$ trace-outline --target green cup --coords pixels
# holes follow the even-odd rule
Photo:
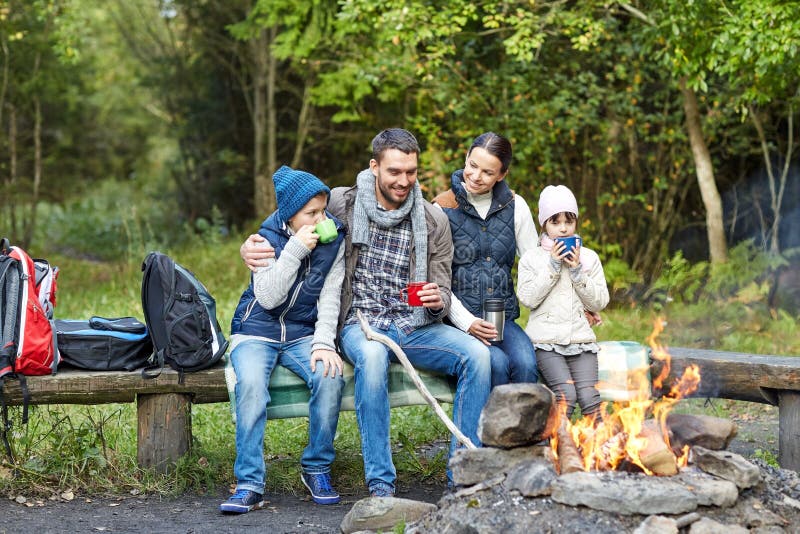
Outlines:
[[[337,238],[338,234],[334,220],[328,218],[316,224],[314,232],[319,235],[319,243],[325,244],[333,241]]]

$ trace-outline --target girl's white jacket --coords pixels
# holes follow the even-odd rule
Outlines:
[[[563,262],[560,272],[555,272],[551,264],[549,252],[539,246],[524,253],[519,263],[517,292],[520,302],[532,309],[525,331],[534,343],[549,343],[563,345],[592,342],[596,341],[596,337],[584,314],[584,309],[598,313],[608,304],[609,294],[601,263],[596,253],[588,248],[581,248],[581,258],[593,267],[588,273],[582,269],[576,280],[572,279],[569,268]]]

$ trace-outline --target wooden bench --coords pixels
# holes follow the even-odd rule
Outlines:
[[[166,370],[156,379],[142,379],[139,372],[121,372],[59,371],[57,375],[27,378],[32,404],[98,404],[136,402],[138,421],[137,459],[140,466],[164,472],[188,450],[191,443],[191,404],[196,403],[228,402],[229,398],[224,367],[220,366],[211,369],[184,375],[184,384],[178,384],[178,372]],[[666,383],[680,376],[690,363],[698,366],[702,377],[699,389],[692,396],[740,400],[772,404],[779,407],[779,461],[782,467],[800,471],[800,357],[756,355],[695,349],[669,348],[672,360],[670,373]],[[271,418],[306,416],[308,392],[301,380],[282,367],[277,367],[270,388],[273,400],[280,399],[282,387],[297,397],[290,402],[280,402],[269,407]],[[398,364],[393,364],[390,376],[390,402],[392,406],[426,404]],[[443,377],[423,373],[423,379],[439,402],[452,402],[453,384]],[[342,410],[353,410],[352,370],[348,370]],[[12,380],[6,384],[6,398],[10,405],[21,404],[21,393],[17,384]],[[658,376],[662,363],[654,361],[651,370],[652,376]]]
[[[221,364],[213,368],[184,375],[183,384],[179,383],[179,374],[168,367],[155,379],[143,379],[140,372],[112,371],[59,370],[54,376],[26,377],[31,405],[70,404],[84,405],[137,402],[137,459],[139,466],[165,472],[190,449],[192,438],[191,404],[228,402],[230,397],[225,378],[225,366]],[[308,416],[309,392],[304,382],[285,367],[277,366],[272,375],[270,383],[271,402],[268,408],[268,415],[271,419]],[[426,404],[400,364],[391,364],[389,373],[390,403],[391,407]],[[446,377],[422,372],[421,376],[431,392],[439,402],[452,402],[454,386]],[[354,411],[352,366],[346,365],[345,372],[346,380],[341,409]],[[8,405],[20,405],[23,399],[18,381],[13,380],[6,381],[5,395]]]
[[[669,375],[665,382],[665,386],[680,377],[688,366],[697,364],[701,377],[699,388],[690,396],[695,397],[720,398],[770,404],[779,407],[779,464],[784,468],[800,471],[800,356],[783,356],[763,355],[685,348],[669,347],[668,352],[671,358]],[[652,376],[658,376],[664,364],[654,361],[651,367]],[[653,391],[654,395],[661,395],[663,391]]]

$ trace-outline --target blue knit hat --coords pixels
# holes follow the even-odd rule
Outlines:
[[[308,202],[314,197],[321,193],[325,193],[329,198],[331,190],[315,176],[307,172],[293,169],[284,165],[273,174],[279,218],[285,223],[299,211]]]

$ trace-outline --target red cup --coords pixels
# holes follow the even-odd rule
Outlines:
[[[419,296],[418,293],[428,282],[409,282],[406,287],[400,291],[401,299],[410,306],[424,306]]]

